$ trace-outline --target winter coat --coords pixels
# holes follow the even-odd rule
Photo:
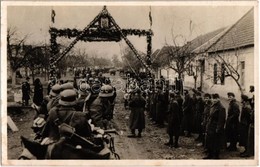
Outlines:
[[[251,106],[248,104],[243,104],[241,112],[241,116],[239,126],[239,145],[242,146],[246,146],[248,138],[248,133],[250,122],[250,118],[252,110],[251,111]]]
[[[130,122],[129,127],[131,130],[138,129],[144,129],[145,127],[145,117],[144,113],[146,101],[145,100],[142,96],[136,96],[138,97],[133,97],[131,101],[129,102],[129,106],[131,110],[129,124]]]
[[[238,105],[235,99],[230,102],[228,110],[228,114],[226,124],[226,133],[227,141],[231,141],[229,140],[234,138],[237,139],[238,139],[238,132],[239,118],[240,110]]]
[[[201,132],[202,128],[202,126],[201,125],[203,120],[202,117],[204,110],[204,102],[202,98],[198,98],[196,103],[195,106],[195,123],[194,121],[195,125],[194,123],[195,127],[194,128],[195,132]]]
[[[225,137],[224,133],[224,129],[226,114],[225,108],[223,106],[220,101],[211,106],[208,122],[206,126],[206,137],[207,145],[206,147],[211,150],[215,150],[217,151],[221,149],[224,144],[224,137]]]
[[[39,106],[39,104],[40,106],[43,100],[43,88],[41,84],[37,84],[36,86],[35,84],[34,91],[33,102],[37,105]]]
[[[179,111],[179,106],[176,100],[171,100],[169,105],[168,112],[168,120],[167,133],[170,135],[179,135],[180,131],[180,127],[181,121]]]
[[[29,100],[30,98],[30,84],[27,82],[23,82],[22,85],[22,100]]]

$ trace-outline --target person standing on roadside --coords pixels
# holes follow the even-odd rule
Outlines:
[[[189,90],[184,90],[184,94],[185,96],[183,106],[183,113],[184,119],[183,117],[184,130],[185,130],[188,132],[184,135],[187,137],[191,137],[192,126],[193,118],[192,119],[193,113],[193,100],[190,95],[188,91]]]
[[[134,93],[134,95],[130,102],[129,101],[129,106],[131,110],[130,117],[130,123],[129,127],[131,131],[131,135],[129,135],[127,136],[131,138],[136,137],[135,130],[137,129],[138,131],[138,135],[137,137],[141,137],[142,130],[145,128],[145,117],[144,113],[146,102],[144,98],[142,97],[141,93],[142,93],[140,89],[138,88],[137,88]]]
[[[212,97],[212,105],[210,111],[208,122],[206,126],[206,135],[208,155],[202,159],[219,159],[219,157],[220,149],[221,149],[224,138],[224,128],[226,116],[226,112],[224,107],[220,101],[220,97],[219,94],[213,94]]]
[[[36,78],[34,82],[34,90],[33,103],[37,105],[38,106],[40,106],[43,100],[43,87],[39,78]]]
[[[26,79],[22,84],[22,103],[23,101],[22,105],[24,106],[28,106],[29,105],[30,93],[31,92],[29,80],[31,79],[28,77],[26,77]]]
[[[239,133],[239,146],[241,146],[245,148],[244,152],[240,153],[240,156],[242,156],[246,154],[247,150],[247,146],[248,136],[249,126],[251,121],[250,119],[252,110],[250,105],[248,96],[244,95],[241,95],[242,102],[242,106],[241,115],[239,126],[240,124]]]
[[[228,109],[228,114],[226,124],[226,130],[225,128],[226,134],[227,142],[230,142],[230,146],[227,148],[229,152],[230,151],[236,151],[237,149],[238,134],[239,117],[240,111],[237,101],[236,101],[234,93],[230,92],[228,93],[227,93],[229,101],[230,101]]]
[[[165,143],[165,145],[172,147],[178,148],[178,141],[180,133],[180,123],[181,123],[179,111],[179,106],[174,93],[172,91],[170,94],[170,102],[168,110],[168,116],[167,114],[168,120],[167,132],[169,136],[169,142]],[[173,144],[173,136],[175,136],[175,141]]]

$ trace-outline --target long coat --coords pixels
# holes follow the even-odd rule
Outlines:
[[[213,150],[218,151],[222,148],[224,141],[224,129],[226,114],[225,108],[223,106],[219,101],[211,106],[208,122],[206,126],[206,139],[207,143],[206,147],[210,150]]]
[[[183,120],[182,124],[184,125],[182,125],[184,129],[189,131],[190,133],[192,129],[192,121],[193,113],[193,109],[192,104],[193,106],[193,100],[190,96],[189,94],[187,95],[186,95],[184,100],[183,107]]]
[[[145,100],[142,96],[138,96],[136,97],[135,97],[130,101],[129,106],[131,110],[130,117],[130,122],[129,127],[131,130],[138,129],[144,129],[145,127],[145,117],[144,113],[146,101]]]
[[[243,104],[241,112],[241,115],[239,131],[239,145],[241,146],[245,146],[247,145],[248,135],[249,128],[250,122],[251,121],[250,118],[252,110],[251,111],[251,106],[248,104]]]
[[[203,118],[202,118],[204,110],[204,102],[202,98],[198,98],[195,105],[196,105],[195,110],[196,110],[195,115],[195,132],[200,132],[202,131],[202,127],[201,125],[203,121]]]
[[[40,106],[43,100],[43,88],[41,84],[37,84],[36,86],[35,84],[34,91],[33,102],[37,105],[39,106],[39,104]]]
[[[156,108],[156,118],[157,118],[156,120],[158,124],[163,124],[165,116],[165,112],[166,114],[168,104],[167,97],[165,93],[161,92],[162,93],[159,93],[157,97]]]
[[[179,111],[179,106],[176,100],[171,100],[169,105],[168,112],[168,120],[167,133],[170,135],[179,135],[180,131],[180,127],[181,121]]]
[[[22,100],[29,100],[30,98],[30,84],[26,81],[27,82],[23,82],[22,85]]]
[[[238,130],[239,120],[239,116],[240,112],[239,107],[236,101],[237,100],[232,100],[229,105],[228,111],[228,115],[226,123],[226,135],[227,141],[229,141],[233,139],[238,140]]]

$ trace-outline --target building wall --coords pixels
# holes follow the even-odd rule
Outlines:
[[[231,64],[239,72],[240,76],[241,77],[242,71],[242,68],[241,61],[244,61],[245,65],[244,72],[244,81],[243,92],[247,92],[249,91],[249,87],[250,85],[254,85],[254,47],[252,47],[248,48],[242,49],[238,51],[237,58],[235,55],[235,51],[228,51],[221,53],[219,53],[220,56],[224,58],[224,60]],[[220,84],[220,80],[218,80],[218,84],[214,84],[213,73],[214,62],[215,63],[216,63],[216,59],[212,58],[213,54],[209,54],[207,59],[205,63],[205,70],[203,82],[203,91],[205,91],[211,93],[219,93],[221,97],[222,96],[225,97],[227,96],[227,92],[234,92],[238,100],[240,100],[240,97],[241,93],[239,90],[239,88],[234,80],[230,77],[226,77],[223,85]],[[219,71],[220,71],[220,64],[218,63],[217,62]],[[240,85],[242,82],[242,77],[241,79],[240,77]]]

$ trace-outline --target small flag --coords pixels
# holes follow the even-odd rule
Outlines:
[[[149,16],[150,24],[150,28],[152,25],[152,20],[151,9],[151,5],[150,7]]]
[[[55,18],[56,14],[54,10],[52,9],[51,18],[51,20],[54,24],[55,22]]]
[[[189,30],[190,32],[190,36],[192,33],[192,20],[190,20]]]

